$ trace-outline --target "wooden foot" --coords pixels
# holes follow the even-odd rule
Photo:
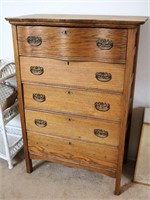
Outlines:
[[[32,164],[32,160],[30,159],[26,159],[26,169],[27,173],[31,173],[33,170]]]
[[[120,195],[121,192],[120,189],[121,177],[117,178],[116,179],[115,190],[114,194],[116,195]]]

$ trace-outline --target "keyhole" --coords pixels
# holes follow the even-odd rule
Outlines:
[[[72,144],[70,140],[68,143],[70,146]]]
[[[70,95],[73,94],[70,90],[68,91],[65,92],[65,93]]]
[[[71,118],[68,118],[68,121],[71,121]]]

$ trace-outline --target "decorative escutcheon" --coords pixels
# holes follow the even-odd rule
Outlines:
[[[35,119],[34,122],[36,126],[41,127],[46,127],[47,126],[47,122],[44,120],[39,119]]]
[[[27,42],[32,46],[38,46],[42,44],[42,38],[38,36],[28,36],[27,38]]]
[[[95,102],[95,108],[100,111],[103,111],[104,112],[109,110],[110,108],[110,104],[109,103],[99,102]]]
[[[97,80],[103,82],[107,82],[111,80],[112,78],[112,77],[111,73],[103,72],[96,72],[95,76]]]
[[[33,94],[33,99],[38,102],[44,102],[46,100],[46,96],[42,94],[36,93]]]
[[[108,137],[108,131],[101,129],[94,129],[94,133],[97,137],[104,138]]]
[[[70,95],[74,93],[73,92],[69,90],[66,92],[66,93]]]
[[[37,66],[30,66],[30,72],[35,75],[41,75],[45,72],[44,71],[43,67]]]
[[[113,46],[113,41],[108,39],[103,39],[101,38],[97,40],[96,43],[97,47],[101,49],[102,50],[108,50],[112,48]]]
[[[67,30],[63,30],[65,31],[60,32],[65,35],[69,35],[71,32]]]

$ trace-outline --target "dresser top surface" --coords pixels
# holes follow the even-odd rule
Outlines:
[[[34,24],[38,25],[43,25],[66,24],[71,25],[69,24],[79,25],[83,25],[92,26],[100,24],[98,25],[102,26],[101,25],[107,26],[116,25],[136,26],[144,23],[147,21],[148,17],[140,16],[114,16],[106,15],[108,16],[96,15],[61,15],[39,14],[35,14],[31,15],[27,15],[18,17],[6,18],[11,24],[28,25],[29,23],[34,25]]]

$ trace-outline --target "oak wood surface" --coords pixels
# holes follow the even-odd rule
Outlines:
[[[122,96],[118,94],[111,94],[99,92],[93,91],[95,92],[92,92],[81,90],[66,88],[56,88],[54,87],[31,84],[24,84],[24,95],[25,107],[31,107],[46,110],[53,110],[51,111],[70,113],[76,114],[96,117],[110,120],[119,121],[121,116],[121,106]],[[107,111],[100,111],[95,108],[95,103],[97,102],[101,102],[110,104],[110,109]],[[45,101],[43,102],[39,102],[34,100],[33,98],[33,94],[40,94],[45,95]]]
[[[138,49],[139,45],[140,28],[139,26],[134,32],[133,37],[133,42],[135,45],[134,50],[134,54],[131,55],[134,56],[133,63],[132,63],[130,71],[131,71],[132,80],[130,96],[130,102],[128,107],[129,109],[128,113],[128,117],[127,121],[128,125],[126,135],[125,141],[124,154],[124,160],[126,163],[128,156],[128,149],[130,137],[131,125],[132,114],[133,104],[134,91],[135,85],[136,68],[137,62]]]
[[[111,168],[116,169],[117,163],[117,158],[118,152],[117,147],[111,147],[106,145],[94,143],[87,143],[82,141],[78,141],[73,139],[67,139],[59,137],[56,137],[48,135],[44,136],[40,134],[32,132],[27,133],[28,137],[28,141],[29,151],[31,154],[47,156],[50,155],[54,157],[58,157],[73,160],[79,163],[80,164],[85,163],[91,165],[99,165],[106,166]]]
[[[116,146],[120,145],[119,144],[120,124],[115,123],[111,123],[96,119],[83,118],[75,116],[58,114],[41,112],[37,111],[29,110],[25,110],[26,122],[27,131],[30,131],[39,132],[44,135],[51,135],[64,137],[72,139],[82,140],[88,142],[93,142],[102,144],[106,144]],[[105,138],[96,136],[94,133],[95,128],[96,129],[104,130],[108,132],[108,137]],[[39,127],[35,122],[36,118],[37,119],[43,120],[47,122],[47,125],[44,127]]]
[[[127,36],[127,29],[116,29],[94,28],[96,29],[90,28],[76,28],[60,27],[26,26],[18,26],[17,28],[18,32],[18,36],[19,54],[25,56],[47,57],[48,58],[60,59],[70,61],[98,61],[114,63],[125,63]],[[98,39],[104,39],[109,40],[113,42],[113,47],[108,50],[101,50],[97,45]],[[27,41],[28,36],[37,36],[41,38],[42,42],[40,45],[36,46],[30,45]]]
[[[135,42],[137,42],[137,40],[135,39],[137,31],[137,29],[129,29],[128,32],[128,40],[127,57],[127,61],[125,70],[124,85],[124,94],[123,103],[122,101],[123,107],[121,113],[121,132],[119,142],[119,147],[118,162],[116,176],[116,181],[115,194],[119,195],[121,191],[120,190],[121,176],[123,163],[124,149],[125,141],[127,126],[128,113],[130,104],[130,100],[131,84],[131,74],[133,73],[134,61],[135,57],[132,56],[135,48]]]
[[[29,16],[6,18],[12,25],[13,31],[14,48],[17,71],[17,79],[19,95],[19,104],[23,133],[26,166],[27,172],[32,172],[32,159],[41,159],[62,163],[69,166],[81,167],[103,173],[116,178],[115,194],[120,194],[120,187],[125,143],[126,133],[128,122],[131,118],[131,108],[133,100],[133,95],[136,69],[137,51],[139,35],[139,25],[143,24],[149,18],[145,17],[107,16],[75,15],[29,15]],[[113,74],[112,78],[109,82],[101,83],[96,81],[95,72],[99,70]],[[96,128],[109,131],[108,137],[103,139],[95,136],[92,130]],[[95,102],[110,103],[110,109],[104,112],[96,110],[95,106]],[[30,66],[39,66],[44,68],[44,73],[40,76],[31,75]],[[110,50],[102,50],[96,45],[99,39],[106,44],[111,44]],[[42,120],[46,120],[46,127],[39,127],[35,126],[35,118]],[[37,102],[32,95],[40,97],[45,94],[44,102]],[[35,46],[40,37],[41,42]],[[32,42],[35,43],[32,47]]]
[[[124,91],[123,90],[124,75],[125,65],[123,64],[114,64],[94,62],[69,62],[43,58],[27,57],[22,57],[21,55],[20,59],[21,71],[21,78],[23,82],[29,82],[42,83],[58,85],[62,85],[85,88],[103,89],[108,90],[120,92]],[[96,79],[96,73],[98,72],[111,73],[111,79],[107,82],[103,82]],[[40,75],[36,75],[32,73],[30,69],[33,66],[39,66],[43,68],[44,72],[44,73]]]
[[[60,26],[62,24],[66,26],[71,25],[69,26],[74,26],[76,25],[84,27],[85,26],[89,27],[93,26],[106,27],[112,27],[116,26],[121,27],[119,26],[126,27],[134,27],[144,23],[148,20],[148,17],[142,16],[124,16],[98,15],[76,15],[52,14],[33,14],[31,15],[27,15],[18,17],[14,17],[6,18],[10,23],[15,24],[32,25],[30,24],[41,25],[52,25],[56,26],[56,25]]]
[[[18,50],[17,35],[17,28],[14,24],[12,27],[12,29],[13,41],[15,57],[16,72],[17,80],[18,97],[19,110],[21,118],[21,123],[23,136],[24,146],[24,151],[26,163],[26,169],[28,173],[31,173],[33,169],[32,168],[32,162],[30,158],[29,157],[28,144],[26,132],[25,122],[24,109],[24,105],[23,94],[21,81],[20,66]]]
[[[111,177],[115,178],[116,174],[116,169],[114,168],[112,168],[98,164],[99,165],[93,164],[95,165],[90,165],[87,163],[80,163],[73,160],[67,159],[63,157],[60,158],[59,156],[55,155],[55,158],[54,156],[50,154],[46,155],[40,155],[36,153],[37,154],[33,153],[29,153],[30,158],[33,159],[50,161],[56,163],[62,164],[68,167],[80,168],[90,170],[95,171],[99,173],[102,173]]]

